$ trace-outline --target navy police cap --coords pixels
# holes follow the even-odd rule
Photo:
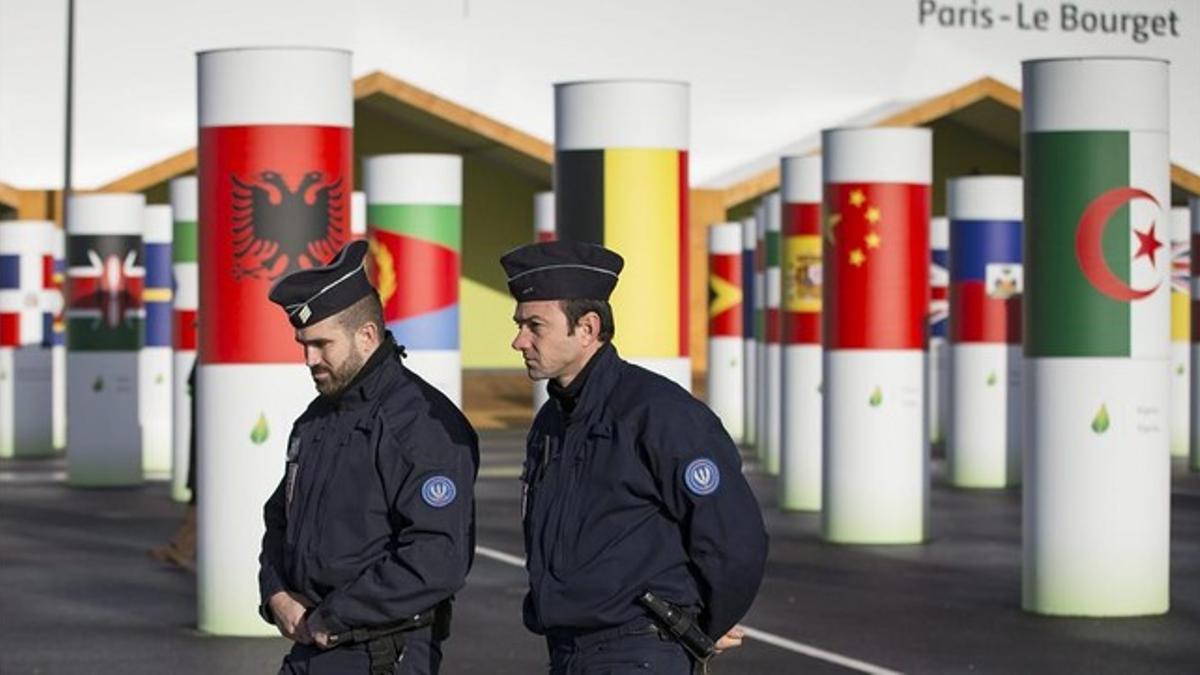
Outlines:
[[[340,312],[374,291],[367,278],[364,260],[369,247],[366,241],[357,240],[346,244],[326,266],[299,270],[282,277],[273,284],[269,292],[269,299],[285,310],[292,325],[299,328],[311,325]]]
[[[506,274],[509,291],[518,302],[575,299],[608,300],[616,284],[624,263],[620,255],[599,245],[578,242],[554,241],[526,245],[513,250],[502,256],[500,262]]]

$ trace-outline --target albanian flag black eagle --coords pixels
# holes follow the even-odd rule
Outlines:
[[[234,272],[239,278],[244,277],[275,279],[289,272],[323,264],[332,257],[345,239],[342,178],[328,182],[321,171],[310,171],[304,174],[295,191],[291,190],[283,176],[274,170],[260,172],[258,181],[245,181],[232,174],[233,241],[235,261]]]

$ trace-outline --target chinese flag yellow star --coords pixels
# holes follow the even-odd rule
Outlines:
[[[865,193],[861,190],[856,189],[851,192],[849,199],[851,205],[857,207],[861,206],[866,200]]]
[[[861,267],[866,260],[866,256],[861,249],[855,248],[850,254],[849,259],[851,264],[857,267]]]
[[[881,215],[880,210],[876,207],[871,206],[866,211],[865,218],[868,223],[875,224],[880,220]]]
[[[866,244],[869,249],[878,248],[881,242],[881,237],[875,232],[869,232],[864,238]]]

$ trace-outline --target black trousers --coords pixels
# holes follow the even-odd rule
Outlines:
[[[547,638],[550,660],[549,673],[555,675],[690,675],[693,671],[693,662],[689,654],[676,642],[662,639],[655,633],[642,631],[597,641]]]
[[[350,645],[328,650],[322,650],[315,646],[296,643],[283,661],[278,675],[370,675],[370,663],[367,651],[362,645]],[[435,675],[439,673],[442,657],[441,642],[432,640],[432,627],[427,627],[405,634],[405,651],[393,669],[394,675]]]

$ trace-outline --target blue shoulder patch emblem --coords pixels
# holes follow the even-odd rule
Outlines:
[[[705,458],[700,458],[692,461],[685,470],[684,474],[685,484],[690,491],[699,496],[709,495],[717,490],[720,482],[720,475],[719,470],[715,463]]]
[[[456,487],[453,481],[445,476],[435,475],[425,481],[421,490],[422,499],[430,506],[436,508],[442,508],[452,503],[456,496]]]

